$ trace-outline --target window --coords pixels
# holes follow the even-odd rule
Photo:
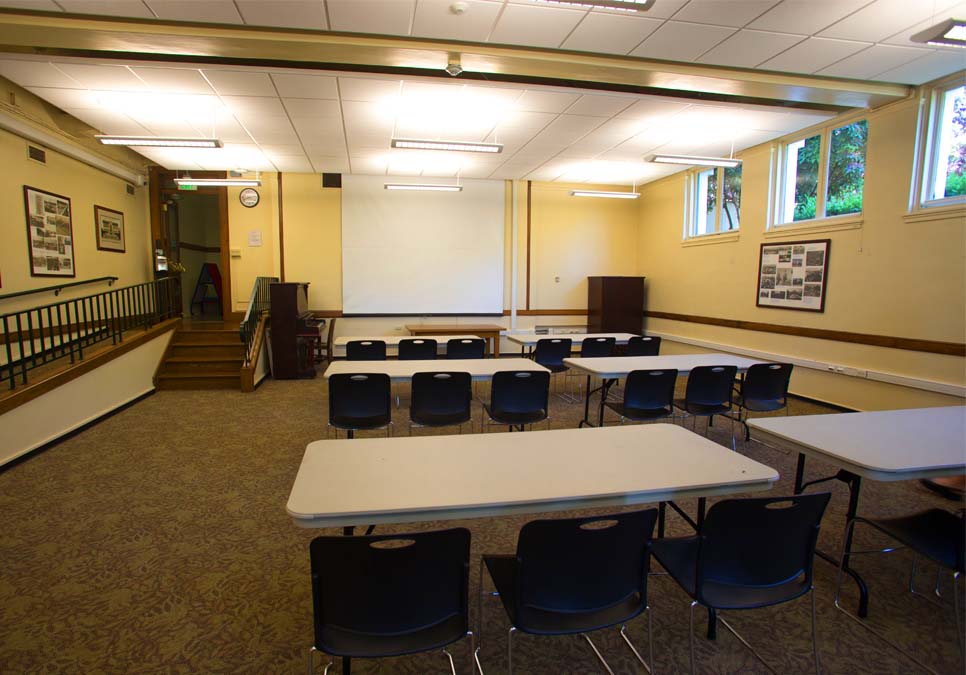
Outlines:
[[[774,222],[779,225],[830,217],[862,213],[862,208],[868,126],[865,119],[785,144],[782,149],[776,184],[777,207]]]
[[[931,111],[931,115],[922,185],[921,206],[934,206],[958,203],[966,201],[966,119],[966,86],[948,85],[934,90]]]
[[[689,212],[687,237],[695,237],[738,230],[740,213],[742,169],[740,165],[734,168],[716,168],[693,171],[688,178],[688,195]]]

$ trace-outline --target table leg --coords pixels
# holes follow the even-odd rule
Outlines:
[[[617,380],[616,379],[608,380],[603,378],[600,390],[600,397],[598,415],[598,427],[604,427],[604,419],[605,403],[609,390]],[[588,376],[588,390],[590,385],[590,376]]]
[[[586,424],[586,425],[590,426],[589,417],[589,409],[591,393],[591,376],[587,375],[587,382],[585,400],[585,413],[583,419],[579,422],[578,427],[579,428]]]
[[[491,334],[493,346],[493,354],[494,358],[500,358],[500,336],[499,332]]]

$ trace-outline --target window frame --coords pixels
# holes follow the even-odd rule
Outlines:
[[[920,95],[916,157],[910,199],[909,210],[912,214],[945,207],[960,207],[966,203],[966,195],[958,195],[936,199],[928,197],[931,193],[937,165],[943,106],[943,100],[948,92],[963,86],[963,80],[960,75],[941,80],[931,87],[924,88]]]
[[[739,218],[737,227],[725,230],[721,230],[723,201],[721,197],[724,187],[724,174],[728,167],[711,167],[703,166],[688,170],[686,175],[685,186],[685,206],[684,241],[704,240],[725,235],[736,235],[740,232],[741,224],[740,206],[738,211]],[[713,222],[714,230],[700,234],[695,232],[695,228],[700,220],[699,213],[705,213],[707,191],[701,189],[702,175],[714,171],[719,196],[716,200],[713,212],[709,219]],[[699,197],[705,194],[705,199],[699,204]],[[739,161],[738,168],[742,168],[744,164]]]

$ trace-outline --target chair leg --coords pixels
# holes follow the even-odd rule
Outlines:
[[[821,674],[820,655],[818,643],[816,601],[814,587],[810,590],[811,600],[811,612],[812,634],[815,669],[816,675]]]
[[[955,617],[957,633],[962,661],[966,664],[966,641],[964,641],[962,621],[959,604],[959,583],[960,571],[953,572],[953,592]]]
[[[692,601],[690,606],[689,625],[689,643],[690,665],[690,671],[691,675],[694,675],[695,671],[694,627],[694,620],[695,608],[699,603],[696,601]]]
[[[456,675],[455,664],[452,656],[449,651],[444,648],[442,651],[443,653],[448,659],[451,670],[451,675]]]
[[[626,625],[621,624],[620,633],[621,637],[647,672],[650,673],[651,669],[648,662],[645,662],[643,658],[628,637],[626,633]],[[653,639],[651,613],[649,607],[644,609],[647,612],[648,622],[649,663],[653,663],[653,652],[652,637]]]
[[[719,616],[718,619],[725,628],[737,638],[758,660],[768,671],[777,675],[778,675],[778,671],[774,670],[764,659],[751,645],[748,641],[743,638],[724,618]],[[814,626],[814,613],[813,615],[813,628]]]
[[[307,671],[308,675],[313,675],[314,669],[314,654],[317,650],[313,645],[308,651],[308,656],[307,663],[308,667]]]
[[[597,658],[604,667],[609,675],[614,675],[613,671],[600,652],[596,646],[588,636],[584,633],[580,633],[580,634],[590,646]]]
[[[478,587],[479,591],[479,600],[477,612],[477,623],[478,649],[482,647],[482,624],[483,602],[484,595],[483,580],[483,573],[484,563],[481,556],[479,567]]]
[[[513,670],[512,665],[512,649],[513,637],[516,632],[516,627],[511,626],[508,631],[508,644],[507,648],[508,664],[508,675],[512,675]]]

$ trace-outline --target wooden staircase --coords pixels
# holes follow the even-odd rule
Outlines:
[[[176,332],[154,378],[156,390],[187,389],[229,389],[240,390],[240,373],[244,360],[244,346],[241,342],[237,325],[219,322],[184,322]]]

